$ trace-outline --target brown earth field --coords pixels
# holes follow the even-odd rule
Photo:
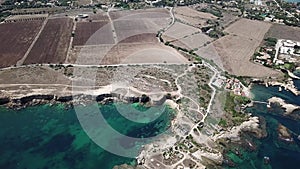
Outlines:
[[[35,37],[38,33],[42,25],[43,21],[27,21],[29,22],[24,22],[8,23],[0,24],[0,39],[1,43],[0,48],[0,67],[5,67],[13,65],[17,63],[17,61],[21,59],[24,55],[33,41]]]
[[[218,54],[221,58],[224,68],[229,72],[235,75],[241,76],[260,77],[276,76],[279,75],[279,72],[251,62],[250,59],[253,55],[255,51],[259,46],[264,37],[265,34],[272,25],[269,23],[251,20],[245,19],[241,19],[228,27],[228,28],[224,30],[230,34],[213,42],[214,47],[215,47]]]
[[[106,44],[113,44],[114,42],[110,24],[109,25],[107,21],[104,21],[100,22],[78,22],[76,25],[75,34],[73,42],[73,46],[93,45]],[[93,36],[92,38],[90,37]]]
[[[140,34],[129,37],[119,42],[120,43],[155,43],[159,41],[158,38],[157,38],[155,33],[142,33],[144,34]]]
[[[37,40],[29,54],[24,62],[24,64],[42,63],[57,63],[64,62],[65,59],[67,54],[68,49],[72,31],[73,23],[72,19],[68,18],[56,18],[54,19],[49,19],[44,29]]]
[[[274,37],[278,39],[288,39],[296,41],[300,41],[300,28],[298,27],[294,27],[283,25],[277,24],[273,24],[267,33],[265,37]]]
[[[114,25],[116,32],[118,40],[119,41],[125,40],[125,39],[136,35],[147,34],[151,33],[154,34],[158,32],[160,27],[157,25],[152,23],[147,20],[133,19],[135,20],[120,20],[114,21]]]

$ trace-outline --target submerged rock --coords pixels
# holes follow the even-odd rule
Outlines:
[[[281,124],[279,124],[278,127],[278,133],[279,139],[289,142],[293,142],[293,139],[289,131],[289,129]]]

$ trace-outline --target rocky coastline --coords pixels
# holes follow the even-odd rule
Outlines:
[[[150,105],[156,105],[164,103],[168,96],[164,96],[159,100],[153,100],[148,96],[144,95],[138,96],[126,96],[116,93],[108,93],[104,94],[95,95],[87,94],[65,95],[43,94],[35,94],[22,96],[17,98],[13,97],[4,96],[0,97],[0,105],[5,107],[8,108],[17,110],[31,106],[42,104],[47,104],[54,105],[52,104],[62,103],[68,105],[85,105],[96,101],[97,102],[101,104],[105,104],[114,102],[114,101],[118,102],[131,103],[146,103]]]

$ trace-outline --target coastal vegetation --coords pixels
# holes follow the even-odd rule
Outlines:
[[[247,104],[251,102],[252,101],[248,98],[243,96],[235,95],[231,92],[226,92],[225,97],[225,102],[224,109],[226,113],[225,117],[223,118],[219,121],[219,125],[223,127],[235,126],[240,125],[240,124],[248,119],[248,115],[242,111],[242,106]]]

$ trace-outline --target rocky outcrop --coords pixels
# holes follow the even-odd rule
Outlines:
[[[49,101],[53,99],[54,99],[54,95],[29,95],[31,96],[20,97],[22,98],[18,98],[11,100],[15,103],[19,103],[23,105],[24,104],[31,102],[35,99],[36,100],[44,100]]]
[[[150,103],[151,99],[150,100],[149,96],[143,95],[139,97],[135,96],[129,96],[131,97],[123,96],[119,95],[121,94],[113,93],[110,93],[106,94],[94,95],[82,94],[72,95],[60,96],[56,96],[52,94],[45,94],[41,95],[37,94],[24,96],[25,97],[14,98],[4,97],[0,98],[0,105],[5,105],[10,108],[23,108],[27,106],[39,104],[52,103],[58,102],[59,103],[63,103],[74,104],[74,105],[83,103],[85,104],[94,101],[96,101],[100,103],[105,104],[111,103],[115,101],[123,101],[129,103]]]
[[[112,97],[112,94],[102,94],[97,96],[96,95],[96,100],[97,102],[101,102],[102,101],[106,98]]]
[[[2,97],[4,98],[0,98],[0,105],[6,104],[10,102],[10,99],[7,97]]]
[[[278,135],[279,139],[283,140],[287,142],[293,142],[293,139],[289,130],[289,129],[281,124],[279,124],[278,127]]]
[[[58,98],[57,96],[55,100],[61,102],[69,102],[73,100],[73,96],[59,96]]]

